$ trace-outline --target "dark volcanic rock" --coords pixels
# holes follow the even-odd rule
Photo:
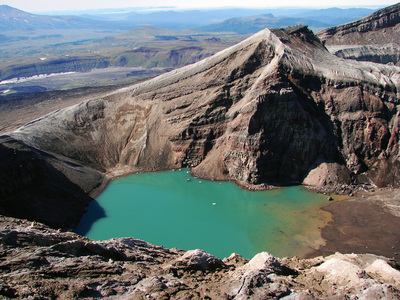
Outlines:
[[[328,28],[319,32],[318,35],[331,52],[340,57],[350,59],[355,59],[361,61],[371,61],[379,63],[389,63],[398,64],[400,56],[400,46],[399,42],[400,38],[400,3],[395,5],[382,9],[362,19],[339,26]]]
[[[0,152],[0,182],[0,200],[1,214],[14,216],[44,222],[56,228],[74,227],[78,223],[87,205],[93,199],[87,194],[96,190],[103,181],[103,175],[97,171],[82,166],[70,160],[63,160],[26,145],[10,137],[4,136],[1,139]]]
[[[13,139],[45,154],[61,161],[73,161],[89,174],[94,169],[114,176],[141,171],[156,171],[190,166],[194,174],[205,178],[221,180],[233,180],[248,188],[264,188],[269,185],[282,185],[301,182],[331,191],[346,193],[358,188],[365,189],[371,184],[379,186],[399,186],[398,92],[400,85],[400,69],[394,66],[343,60],[329,53],[316,36],[305,26],[297,26],[282,30],[264,30],[241,43],[197,63],[165,74],[146,82],[119,90],[101,99],[94,99],[53,113],[32,122],[10,134]],[[74,168],[64,163],[65,168],[60,171],[65,173]],[[10,161],[9,167],[18,167],[18,161]],[[83,183],[75,179],[75,185],[83,187]],[[29,197],[39,197],[33,189]],[[85,192],[94,186],[86,185]]]

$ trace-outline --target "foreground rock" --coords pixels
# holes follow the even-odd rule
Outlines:
[[[284,299],[342,299],[346,298],[375,299],[379,298],[396,299],[400,297],[400,273],[388,259],[373,255],[338,254],[310,259],[287,258],[279,259],[265,252],[257,255],[249,261],[233,254],[223,261],[201,250],[185,251],[160,247],[132,238],[111,239],[103,242],[90,240],[69,232],[64,233],[53,230],[39,223],[3,217],[0,222],[1,253],[0,272],[0,295],[5,298],[44,299],[79,299],[104,297],[110,299],[264,299],[288,297]]]
[[[371,61],[385,64],[389,63],[398,65],[400,60],[400,34],[399,30],[400,16],[400,3],[395,5],[382,9],[366,17],[359,20],[342,25],[326,29],[318,33],[319,38],[323,41],[330,51],[339,57],[350,59],[355,59],[361,61]]]

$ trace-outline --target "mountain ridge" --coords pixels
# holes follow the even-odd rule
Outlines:
[[[346,22],[354,20],[373,12],[373,10],[363,9],[350,9],[330,8],[328,9],[314,10],[298,13],[288,12],[276,15],[271,13],[243,17],[239,17],[228,19],[220,23],[216,23],[198,28],[201,30],[208,31],[231,31],[243,34],[254,33],[267,27],[270,28],[281,28],[289,26],[302,25],[306,25],[314,29],[319,29],[341,24],[345,21]]]
[[[379,63],[389,63],[398,64],[400,57],[399,31],[400,15],[400,4],[396,4],[380,10],[364,18],[338,26],[325,29],[317,33],[318,37],[322,40],[331,52],[338,56],[343,58],[354,59],[361,61],[371,61]]]
[[[89,27],[94,28],[105,28],[114,26],[113,23],[106,21],[102,21],[92,20],[74,16],[45,16],[28,13],[26,12],[7,5],[0,5],[0,29],[4,31],[9,30],[22,30],[45,29],[72,29]]]
[[[391,6],[384,8],[373,13],[368,16],[358,20],[334,27],[323,30],[320,32],[318,34],[322,40],[325,40],[325,36],[333,35],[337,32],[342,31],[342,36],[350,32],[355,32],[358,28],[360,32],[375,31],[382,28],[393,27],[399,23],[400,15],[399,10],[400,4],[396,4]]]
[[[220,30],[227,31],[226,26],[217,25],[215,22],[236,23],[235,28],[241,32],[250,33],[254,33],[266,27],[284,27],[301,23],[314,27],[327,27],[337,25],[343,23],[343,20],[352,20],[372,12],[372,10],[356,8],[340,9],[341,20],[336,18],[330,9],[320,10],[300,9],[302,10],[278,9],[225,9],[203,10],[164,10],[142,13],[133,11],[124,13],[98,14],[83,14],[59,15],[63,12],[56,12],[52,15],[40,15],[28,13],[9,6],[4,5],[0,7],[0,28],[4,30],[52,28],[56,29],[65,28],[86,28],[90,27],[102,29],[124,29],[126,30],[146,25],[169,29],[179,29],[196,28],[209,25],[208,26],[212,31],[216,31],[215,26],[219,26]],[[11,19],[6,16],[10,14],[14,15]],[[6,20],[10,23],[8,29]],[[278,17],[270,16],[272,14]]]
[[[265,14],[263,15],[257,15],[249,17],[228,19],[218,24],[214,24],[206,26],[200,27],[198,29],[203,31],[212,32],[219,32],[224,31],[231,32],[235,32],[239,34],[245,34],[254,33],[265,28],[278,28],[285,27],[298,24],[306,24],[311,27],[318,28],[325,28],[329,26],[329,24],[319,21],[304,18],[296,17],[276,17],[271,14]]]

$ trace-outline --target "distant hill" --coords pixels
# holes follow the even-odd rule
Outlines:
[[[79,29],[83,28],[117,30],[127,30],[143,26],[150,26],[160,28],[177,30],[198,28],[208,31],[232,31],[240,33],[253,33],[268,27],[284,27],[299,24],[304,24],[310,27],[321,29],[349,22],[358,19],[374,12],[374,10],[361,8],[354,8],[346,9],[332,8],[319,10],[311,9],[247,9],[239,8],[200,10],[162,10],[156,11],[114,10],[94,10],[78,12],[56,12],[60,14],[71,13],[71,15],[64,15],[60,16],[31,14],[5,5],[0,5],[0,30],[59,29]]]
[[[334,7],[332,8],[322,9],[318,10],[314,10],[297,14],[291,17],[300,17],[329,24],[329,26],[334,26],[350,22],[364,17],[377,11],[373,9],[361,8],[353,8],[343,9]]]
[[[216,23],[221,22],[228,19],[246,17],[255,15],[272,13],[281,15],[288,12],[287,10],[255,9],[230,8],[226,9],[191,10],[177,10],[167,9],[156,11],[146,12],[148,11],[128,11],[126,12],[122,11],[118,12],[112,11],[97,11],[87,12],[79,16],[96,20],[103,20],[123,22],[129,23],[133,26],[150,26],[160,28],[173,29],[177,30],[191,28],[191,29]]]
[[[211,25],[198,28],[198,30],[206,31],[211,32],[235,32],[241,34],[255,33],[265,28],[280,28],[294,25],[305,24],[311,27],[318,28],[325,28],[330,26],[326,23],[309,19],[289,17],[276,17],[270,13],[265,15],[258,15],[249,17],[241,18],[235,18],[227,20],[221,23]]]
[[[75,16],[45,16],[28,13],[18,9],[5,5],[0,5],[0,30],[6,31],[9,30],[22,30],[45,29],[70,29],[93,28],[107,28],[116,26],[112,22],[87,19]]]
[[[243,34],[254,33],[265,28],[279,28],[301,24],[307,25],[312,28],[317,29],[321,29],[349,22],[358,19],[374,12],[375,10],[359,8],[344,9],[336,8],[328,8],[330,9],[316,10],[310,10],[306,11],[302,10],[296,13],[296,10],[289,10],[283,11],[284,15],[274,15],[270,13],[269,14],[255,15],[246,17],[229,19],[222,22],[209,25],[197,28],[199,30],[214,32],[228,31]]]

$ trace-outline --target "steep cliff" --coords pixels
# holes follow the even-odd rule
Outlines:
[[[71,161],[85,169],[94,170],[114,176],[140,171],[155,171],[189,166],[193,173],[204,178],[233,181],[250,188],[262,188],[269,185],[281,185],[304,182],[309,185],[332,191],[350,192],[355,189],[364,189],[370,184],[378,186],[399,186],[399,143],[398,139],[399,113],[397,106],[399,101],[400,69],[396,67],[341,59],[329,53],[307,27],[299,26],[281,30],[264,30],[242,42],[201,61],[150,80],[115,92],[101,99],[94,99],[47,115],[24,126],[9,135],[16,141],[58,159]],[[15,195],[11,193],[2,198],[11,200]],[[18,180],[19,173],[12,178],[2,180]],[[55,190],[52,197],[60,197]]]
[[[400,4],[396,4],[382,9],[362,19],[342,25],[325,29],[318,33],[318,37],[323,41],[330,51],[340,57],[350,59],[354,59],[362,61],[371,61],[379,63],[390,63],[398,64],[400,55],[400,46],[399,42],[400,38]]]
[[[74,226],[78,223],[88,204],[92,199],[88,194],[96,191],[106,179],[100,172],[85,168],[67,159],[57,157],[26,145],[8,136],[1,136],[0,141],[0,158],[1,162],[0,169],[0,214],[21,217],[28,217],[32,220],[42,221],[56,228],[62,228]]]

